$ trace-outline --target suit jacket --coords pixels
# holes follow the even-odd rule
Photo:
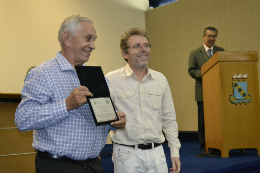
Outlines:
[[[196,80],[195,87],[195,100],[198,101],[203,101],[202,80],[201,70],[201,66],[209,59],[207,54],[203,45],[202,46],[192,51],[191,52],[189,57],[188,70],[189,75]],[[220,47],[214,46],[213,47],[213,55],[218,51],[224,51],[224,49]]]

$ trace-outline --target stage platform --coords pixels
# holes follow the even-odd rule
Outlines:
[[[230,153],[229,158],[213,157],[200,158],[196,157],[196,154],[200,154],[200,147],[199,149],[200,144],[197,137],[197,133],[180,133],[179,137],[181,142],[182,146],[180,150],[181,168],[181,173],[260,173],[260,156],[257,155],[257,149],[245,149],[243,153],[239,152],[239,150],[231,150]],[[104,168],[104,173],[114,173],[113,165],[111,157],[112,157],[112,144],[106,144],[101,154],[102,161]],[[171,164],[169,148],[165,142],[163,145],[165,152],[167,160],[168,167],[171,167]]]

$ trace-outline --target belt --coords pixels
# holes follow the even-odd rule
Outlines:
[[[85,166],[85,165],[98,158],[85,159],[87,160],[80,161],[74,160],[64,156],[59,156],[51,154],[47,152],[42,152],[38,150],[37,151],[37,155],[38,157],[42,157],[49,158],[62,161],[69,163],[78,164]]]
[[[144,150],[151,149],[152,149],[152,144],[154,144],[154,148],[159,146],[162,144],[160,143],[149,143],[145,144],[131,145],[127,145],[115,143],[116,144],[125,146],[129,147],[134,148],[137,146],[137,148]]]

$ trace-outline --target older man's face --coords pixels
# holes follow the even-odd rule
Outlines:
[[[78,31],[76,36],[71,36],[70,47],[71,54],[73,58],[72,59],[74,65],[81,65],[88,61],[91,54],[92,50],[95,50],[95,39],[97,38],[96,31],[93,25],[94,24],[92,24],[88,22],[80,22],[81,26],[80,30]]]

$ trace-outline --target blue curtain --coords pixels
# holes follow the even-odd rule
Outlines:
[[[153,7],[154,8],[164,5],[169,4],[169,3],[177,1],[178,0],[149,0],[149,7]]]

